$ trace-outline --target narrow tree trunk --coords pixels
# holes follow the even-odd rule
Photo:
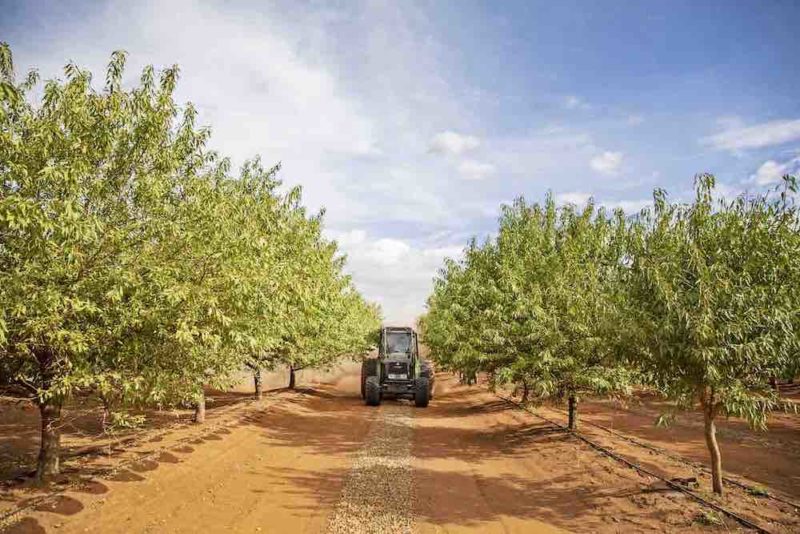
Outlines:
[[[255,394],[255,400],[261,400],[263,395],[262,386],[262,379],[261,372],[260,368],[254,368],[253,371],[254,386]]]
[[[206,402],[205,393],[202,391],[196,403],[195,408],[194,422],[200,424],[205,423],[206,411]]]
[[[704,426],[706,443],[711,456],[712,478],[712,482],[713,492],[719,495],[723,495],[722,476],[722,469],[721,456],[716,436],[715,420],[716,411],[712,397],[710,400],[705,401],[703,406],[704,416]]]
[[[62,404],[61,399],[50,398],[44,401],[40,401],[39,405],[41,422],[41,435],[40,450],[38,458],[36,477],[39,482],[47,481],[51,477],[60,473],[60,420]]]
[[[295,369],[294,367],[290,365],[290,375],[288,388],[291,389],[295,389],[296,384],[296,380]]]
[[[579,400],[576,395],[570,395],[568,401],[568,428],[573,431],[577,429],[578,425],[578,404]]]
[[[39,395],[37,400],[40,412],[41,433],[40,448],[37,464],[36,477],[39,482],[44,482],[53,476],[60,474],[60,422],[63,397],[50,394],[56,378],[55,370],[57,359],[55,354],[49,347],[33,350],[39,366],[39,373],[41,381],[40,388],[45,396]]]
[[[521,401],[523,404],[528,402],[529,394],[529,387],[527,383],[528,382],[523,381],[522,385],[523,391]]]
[[[102,420],[101,418],[102,432],[105,434],[109,431],[109,424],[111,416],[111,404],[109,399],[105,395],[101,394],[99,397],[101,401],[102,405]]]

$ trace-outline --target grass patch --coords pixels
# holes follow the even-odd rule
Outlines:
[[[723,520],[717,512],[709,510],[698,513],[695,519],[696,522],[707,526],[720,526],[724,525]]]
[[[748,493],[753,496],[760,497],[769,497],[769,492],[766,488],[758,486],[754,486],[756,487],[751,487],[747,489]]]

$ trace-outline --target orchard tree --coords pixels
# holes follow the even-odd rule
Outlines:
[[[636,318],[636,345],[641,349],[635,357],[649,382],[686,409],[699,404],[703,411],[706,441],[712,461],[713,491],[722,495],[722,462],[714,424],[720,416],[744,417],[754,428],[765,428],[768,413],[783,404],[769,382],[796,364],[800,350],[797,333],[800,275],[800,239],[797,208],[794,202],[795,178],[786,177],[781,191],[714,201],[714,176],[704,175],[696,177],[696,196],[691,204],[670,203],[664,191],[656,191],[654,208],[646,210],[632,235],[630,272],[626,281]]]
[[[113,53],[102,92],[92,88],[90,74],[69,63],[65,68],[66,81],[47,81],[39,104],[29,103],[26,94],[35,78],[15,84],[9,49],[3,44],[3,94],[0,106],[0,309],[4,310],[0,331],[3,357],[14,370],[16,380],[30,389],[41,411],[42,435],[37,475],[41,480],[59,472],[60,415],[63,402],[76,388],[91,387],[97,374],[109,370],[114,358],[108,358],[132,323],[138,323],[136,302],[148,302],[152,298],[138,293],[151,265],[139,260],[142,248],[158,238],[161,222],[157,217],[163,207],[176,200],[171,177],[194,169],[204,160],[201,150],[206,134],[192,130],[190,109],[181,124],[171,97],[178,69],[166,69],[156,82],[152,68],[144,71],[142,87],[125,92],[120,87],[125,56],[122,52]]]
[[[621,213],[609,216],[590,201],[582,210],[570,204],[558,208],[551,196],[543,204],[528,206],[521,202],[506,210],[500,224],[498,244],[508,309],[500,336],[513,347],[516,357],[508,372],[521,378],[523,389],[541,398],[567,398],[569,406],[569,427],[575,430],[577,423],[577,404],[580,393],[603,394],[627,393],[631,377],[617,358],[620,345],[616,337],[620,316],[616,291],[624,246],[625,222]]]
[[[512,383],[521,387],[525,401],[531,395],[541,398],[569,399],[571,429],[576,427],[578,394],[583,393],[626,393],[632,375],[619,363],[618,352],[621,346],[618,334],[621,298],[619,288],[627,224],[620,212],[611,217],[590,202],[582,211],[573,206],[557,207],[550,195],[545,203],[529,205],[521,199],[504,209],[497,238],[479,247],[474,241],[466,248],[463,262],[449,261],[435,283],[427,314],[423,321],[425,337],[435,359],[446,367],[471,375],[478,370],[488,372],[492,385]]]
[[[471,383],[479,371],[487,371],[494,376],[497,369],[502,367],[500,355],[485,342],[487,334],[496,331],[490,317],[501,317],[496,308],[496,277],[490,274],[495,263],[493,246],[489,242],[480,247],[473,239],[465,249],[463,262],[447,259],[434,284],[434,291],[428,301],[428,312],[419,320],[425,343],[429,348],[431,356],[440,368],[459,373],[465,382]]]
[[[251,240],[258,245],[252,256],[257,258],[251,278],[255,290],[247,316],[252,325],[253,344],[248,348],[245,364],[253,374],[256,399],[261,397],[261,370],[285,366],[289,368],[289,388],[295,387],[297,371],[307,368],[327,367],[344,355],[360,354],[369,348],[368,333],[375,328],[380,316],[378,309],[366,302],[353,286],[349,277],[343,274],[344,258],[339,255],[335,243],[326,241],[322,235],[322,212],[309,217],[300,202],[301,190],[295,187],[278,199],[272,192],[274,186],[266,187],[262,200],[255,202],[256,211],[248,218],[261,221]],[[249,168],[241,181],[247,189],[258,190],[252,183],[262,171],[255,165]]]
[[[368,305],[353,287],[351,279],[343,273],[345,258],[338,254],[336,243],[325,240],[321,233],[322,213],[305,220],[302,230],[296,230],[294,235],[302,244],[298,249],[302,257],[295,264],[294,282],[291,288],[287,288],[284,313],[289,319],[282,323],[281,341],[272,351],[273,361],[289,367],[289,389],[295,388],[296,372],[308,368],[327,368],[342,357],[362,353],[368,349],[370,335],[380,320],[377,308]]]

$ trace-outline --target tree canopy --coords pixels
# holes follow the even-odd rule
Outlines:
[[[0,342],[0,371],[5,378],[28,387],[42,413],[42,446],[39,465],[40,478],[58,472],[58,421],[63,400],[78,390],[94,391],[109,400],[161,404],[190,400],[202,403],[203,386],[224,384],[257,355],[269,355],[273,364],[322,365],[339,356],[364,351],[379,320],[379,309],[363,300],[344,271],[344,256],[322,235],[323,213],[309,215],[303,207],[299,188],[285,190],[277,176],[279,165],[266,169],[257,158],[245,163],[238,174],[232,174],[229,160],[207,147],[211,130],[196,126],[196,111],[190,103],[180,107],[173,99],[179,71],[175,65],[160,72],[145,67],[136,86],[127,88],[122,84],[126,53],[112,53],[102,88],[96,88],[90,73],[71,63],[64,68],[65,80],[48,80],[38,94],[31,91],[39,81],[34,72],[17,83],[9,46],[0,47]]]
[[[757,428],[763,428],[770,410],[794,405],[782,401],[770,384],[777,377],[794,377],[800,367],[800,277],[800,220],[795,202],[796,180],[788,175],[775,191],[739,195],[734,200],[715,199],[714,177],[703,174],[696,179],[695,198],[690,203],[671,202],[664,191],[655,191],[653,205],[630,217],[597,209],[592,201],[580,209],[573,205],[557,206],[550,195],[543,204],[528,205],[522,198],[502,211],[497,236],[481,245],[470,241],[460,261],[448,260],[437,277],[422,325],[432,356],[448,369],[471,373],[485,371],[492,385],[514,384],[538,398],[570,398],[570,428],[575,428],[577,394],[626,394],[634,384],[655,389],[683,409],[698,406],[703,410],[715,491],[721,493],[721,460],[713,422],[718,415],[743,417]]]

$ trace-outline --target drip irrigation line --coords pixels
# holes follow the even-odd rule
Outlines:
[[[711,470],[703,464],[670,452],[664,449],[623,434],[603,425],[582,419],[582,424],[586,424],[598,428],[626,441],[643,448],[656,452],[674,460],[704,472],[710,474]],[[723,476],[723,481],[728,484],[741,488],[751,493],[757,492],[757,488],[730,477]],[[796,509],[800,510],[800,504],[773,494],[767,493],[765,497],[790,506]],[[555,411],[563,413],[559,408],[550,407]]]
[[[558,428],[568,432],[597,451],[638,471],[661,481],[671,488],[685,494],[701,504],[725,515],[735,520],[744,526],[762,534],[771,534],[769,531],[740,515],[706,499],[700,495],[676,483],[657,474],[650,470],[615,453],[609,449],[589,439],[576,431],[570,430],[565,426],[539,414],[511,399],[495,393],[497,397],[514,406]]]

